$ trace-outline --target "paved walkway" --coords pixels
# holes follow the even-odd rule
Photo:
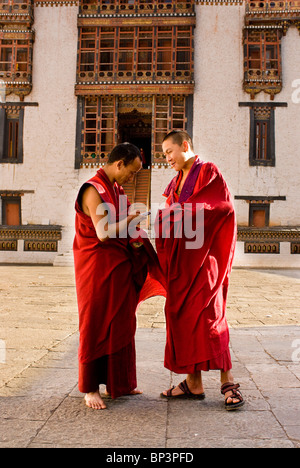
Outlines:
[[[161,297],[150,300],[140,308],[138,316],[137,350],[139,387],[144,389],[144,395],[133,397],[123,397],[115,401],[107,399],[108,411],[98,412],[86,408],[77,387],[77,352],[78,340],[77,309],[72,268],[1,266],[0,272],[0,447],[77,447],[178,449],[184,452],[189,448],[212,447],[300,447],[300,271],[273,271],[233,270],[228,307],[228,319],[231,329],[231,345],[235,377],[241,384],[247,403],[241,412],[227,413],[223,407],[223,398],[220,393],[218,372],[205,373],[204,380],[207,397],[204,402],[190,401],[183,402],[162,400],[159,395],[162,390],[180,382],[181,376],[173,375],[162,367],[165,338],[165,327],[163,311],[164,301]]]

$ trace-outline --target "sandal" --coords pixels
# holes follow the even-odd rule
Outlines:
[[[235,410],[242,407],[245,403],[245,402],[241,393],[241,392],[237,390],[240,388],[240,384],[236,384],[228,382],[221,386],[221,392],[224,396],[227,392],[233,392],[231,393],[233,394],[226,398],[225,402],[225,406],[226,410],[230,411],[231,410]],[[232,400],[237,399],[240,401],[236,403],[230,402],[232,403],[228,403],[228,401],[230,397]]]
[[[180,395],[173,396],[172,392],[177,387],[173,386],[170,390],[169,389],[166,396],[162,392],[160,397],[164,398],[183,399],[191,399],[204,400],[205,398],[205,393],[199,394],[194,394],[189,390],[186,379],[184,382],[180,383],[178,387],[184,393]]]

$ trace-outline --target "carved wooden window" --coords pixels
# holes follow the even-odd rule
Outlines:
[[[250,165],[254,166],[256,165],[275,166],[275,118],[274,109],[267,106],[256,106],[250,110],[250,156],[249,154],[250,161]]]
[[[78,56],[79,60],[78,73],[79,82],[117,81],[154,80],[193,80],[193,26],[163,27],[144,27],[100,27],[80,28],[79,39],[80,47]]]
[[[138,78],[144,77],[146,78],[152,76],[154,59],[154,28],[144,28],[140,27],[142,28],[138,28],[138,41],[137,74]]]
[[[162,150],[162,146],[163,140],[167,133],[173,130],[187,130],[187,112],[186,97],[182,96],[158,96],[155,98],[154,111],[154,139],[153,143],[154,155],[154,163],[165,163],[165,159]]]
[[[12,107],[8,109],[0,108],[0,163],[23,163],[23,131],[24,109],[13,108],[13,106],[7,106],[5,107]]]
[[[260,160],[267,160],[268,158],[268,146],[269,122],[267,121],[256,121],[255,124],[256,135],[255,154],[255,159]]]
[[[18,145],[19,123],[19,119],[13,118],[8,118],[6,121],[6,144],[7,158],[12,159],[16,160],[18,156]]]
[[[107,96],[102,97],[86,98],[84,104],[83,129],[82,152],[82,161],[88,163],[92,162],[99,157],[103,159],[108,156],[108,155],[116,143],[116,101],[115,97]]]
[[[4,76],[4,73],[2,74],[1,72],[7,72],[11,71],[12,67],[13,47],[13,41],[11,40],[0,39],[0,48],[1,46],[0,52],[0,76]]]
[[[176,56],[176,75],[179,76],[181,71],[186,71],[190,70],[190,68],[192,61],[192,45],[191,40],[192,36],[192,32],[190,27],[177,27]]]
[[[5,33],[0,34],[0,78],[11,78],[13,73],[14,78],[23,79],[28,79],[28,74],[30,73],[29,66],[30,49],[31,45],[29,40],[25,40],[11,39],[5,38]]]
[[[106,28],[102,27],[104,28],[99,28],[99,42],[100,46],[99,61],[99,79],[108,78],[113,78],[115,70],[115,54],[116,32],[116,28]]]
[[[170,27],[159,27],[157,35],[157,61],[156,65],[157,69],[157,76],[163,76],[162,71],[165,72],[165,76],[171,77],[172,69],[173,65],[172,46],[174,42],[174,38],[173,35],[174,29]]]
[[[81,46],[80,50],[79,69],[79,75],[82,77],[86,76],[94,79],[95,68],[96,62],[96,28],[82,28],[80,31],[80,42]]]
[[[282,32],[278,29],[262,30],[244,29],[244,85],[245,91],[251,93],[253,96],[263,90],[273,96],[277,93],[281,91],[282,83],[281,48],[281,42]]]
[[[134,65],[134,56],[135,34],[135,29],[131,27],[126,28],[120,28],[119,42],[118,47],[118,68],[120,77],[124,76],[128,78],[133,77]]]

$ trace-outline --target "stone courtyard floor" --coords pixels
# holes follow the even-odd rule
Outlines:
[[[182,402],[159,399],[160,392],[183,379],[167,371],[163,366],[165,335],[164,298],[153,298],[143,304],[138,311],[137,360],[139,384],[144,390],[144,394],[137,397],[123,397],[117,400],[108,400],[108,411],[98,413],[86,408],[77,389],[78,319],[73,267],[21,266],[0,266],[0,447],[51,447],[156,448],[243,447],[300,447],[300,270],[252,270],[234,269],[231,278],[227,314],[231,332],[231,348],[236,379],[240,382],[247,402],[243,410],[232,414],[225,412],[216,371],[204,375],[207,398],[204,403],[192,401]]]

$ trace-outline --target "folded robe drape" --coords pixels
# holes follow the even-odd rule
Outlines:
[[[167,207],[159,212],[156,222],[156,244],[159,260],[167,282],[166,320],[167,324],[167,340],[165,352],[165,367],[176,373],[194,373],[199,370],[219,369],[226,371],[231,369],[231,361],[229,349],[229,332],[225,314],[229,279],[235,250],[237,233],[235,213],[232,198],[222,175],[214,164],[201,162],[197,156],[179,198],[176,192],[182,178],[181,172],[171,181],[164,194],[167,198]],[[188,220],[196,232],[194,239],[186,236],[184,227]],[[201,229],[204,233],[202,246],[198,243]],[[197,241],[198,248],[192,248],[192,243]],[[204,218],[196,216],[200,209]]]
[[[79,389],[87,394],[86,385],[87,380],[93,380],[93,376],[87,374],[94,372],[96,360],[108,357],[109,368],[106,374],[112,376],[115,368],[116,356],[121,363],[123,356],[131,356],[131,367],[135,368],[135,351],[132,347],[136,330],[136,311],[138,304],[150,297],[157,295],[165,296],[164,280],[155,251],[145,234],[137,239],[144,244],[140,250],[131,246],[133,239],[127,238],[110,239],[102,243],[98,238],[91,218],[82,211],[81,200],[84,190],[90,185],[95,187],[104,203],[113,205],[115,209],[117,222],[127,215],[129,204],[122,188],[116,183],[112,186],[103,169],[100,169],[95,176],[82,186],[76,201],[76,231],[73,248],[79,317],[80,342],[78,355],[79,361]],[[114,398],[130,392],[133,388],[122,388],[122,376],[118,378],[109,378],[111,396]],[[128,382],[135,382],[131,372]],[[127,374],[124,369],[124,379]],[[131,352],[127,351],[131,345]],[[115,371],[119,373],[120,369]]]

